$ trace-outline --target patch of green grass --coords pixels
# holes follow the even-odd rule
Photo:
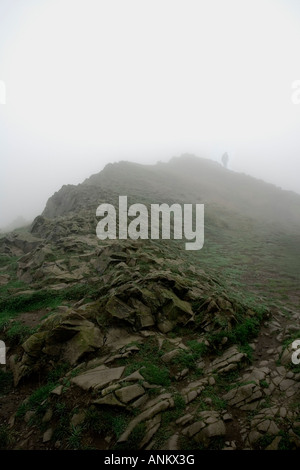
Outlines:
[[[32,293],[16,295],[17,296],[6,295],[0,302],[0,311],[12,315],[24,311],[33,311],[49,307],[54,308],[58,307],[63,300],[80,300],[83,298],[87,301],[98,297],[98,287],[85,284],[78,284],[59,291],[44,289],[39,290]]]
[[[164,386],[169,386],[171,382],[170,373],[169,369],[161,359],[162,355],[167,351],[172,350],[169,343],[165,342],[162,349],[158,349],[156,342],[152,338],[150,340],[141,345],[138,345],[140,349],[134,356],[124,360],[119,361],[121,365],[126,365],[126,376],[139,369],[143,376],[149,383]],[[200,343],[196,340],[192,340],[187,343],[189,350],[180,350],[179,354],[174,358],[172,359],[171,364],[192,369],[201,376],[202,370],[198,370],[196,362],[203,355],[206,350],[204,343]]]
[[[48,377],[47,381],[50,383],[56,383],[62,376],[66,374],[70,367],[70,364],[64,362],[58,365],[48,373]]]
[[[174,402],[174,406],[175,410],[179,411],[180,412],[184,411],[186,407],[186,404],[184,399],[181,394],[177,393],[176,393],[173,398]]]
[[[80,284],[57,291],[44,289],[34,292],[12,296],[7,290],[2,296],[0,288],[0,294],[1,298],[0,303],[0,311],[1,315],[0,320],[0,331],[2,331],[9,326],[10,320],[22,312],[27,311],[32,311],[49,308],[54,310],[65,301],[74,301],[83,299],[87,302],[96,299],[99,295],[98,287],[85,284]],[[27,330],[23,329],[22,332],[20,326],[13,328],[11,334],[18,339],[19,334],[23,335],[32,334]],[[51,314],[51,311],[47,316]]]
[[[168,426],[168,425],[163,423],[163,419],[162,422],[161,426],[158,430],[155,435],[154,444],[154,449],[158,450],[162,448],[168,439],[172,436],[173,432]]]
[[[121,437],[120,436],[125,430],[127,426],[129,420],[128,415],[124,414],[120,414],[118,413],[112,417],[111,424],[112,422],[112,430],[117,438]]]
[[[223,331],[209,335],[209,341],[212,345],[216,346],[222,343],[223,338],[227,337],[227,345],[233,344],[237,344],[245,348],[245,352],[251,354],[249,345],[249,341],[257,336],[259,332],[261,323],[263,316],[257,314],[256,316],[248,318],[244,318],[230,331]]]
[[[175,424],[175,422],[181,415],[183,411],[183,409],[182,408],[178,408],[176,409],[171,409],[164,412],[162,418],[162,425],[168,426],[171,424]]]
[[[12,263],[13,259],[13,258],[8,255],[2,254],[0,256],[0,265],[4,266],[3,267],[8,265]]]
[[[68,414],[68,410],[65,402],[56,402],[54,406],[54,414],[56,414],[58,416],[62,416]]]
[[[24,290],[28,289],[28,285],[22,281],[15,279],[11,279],[7,284],[0,286],[0,296],[3,298],[5,298],[12,295],[15,291],[23,289]]]
[[[26,402],[20,405],[15,416],[19,417],[23,417],[27,411],[31,410],[36,412],[41,413],[45,412],[47,405],[45,402],[48,398],[51,392],[57,385],[53,383],[48,383],[42,386],[35,390]]]
[[[207,349],[207,346],[203,343],[202,342],[200,343],[196,340],[192,340],[187,342],[187,345],[190,349],[196,360],[197,359],[198,359],[204,355]]]
[[[62,363],[55,368],[51,370],[48,374],[46,383],[35,390],[26,402],[20,405],[17,411],[16,416],[21,417],[25,415],[27,411],[35,411],[37,416],[36,417],[37,419],[46,411],[47,407],[47,400],[52,390],[57,387],[59,378],[65,374],[69,367],[69,363]]]
[[[127,442],[116,444],[114,448],[117,450],[137,450],[139,447],[141,442],[145,435],[146,431],[146,424],[142,422],[137,425],[133,430],[129,436]]]
[[[258,335],[260,327],[260,319],[256,317],[254,318],[246,318],[242,323],[237,325],[229,336],[232,342],[243,345],[247,345],[249,340],[250,340]]]
[[[101,413],[94,407],[92,406],[86,411],[84,425],[85,429],[86,429],[95,433],[101,433],[103,424],[102,423]]]
[[[99,410],[94,407],[90,407],[86,412],[84,424],[84,428],[93,432],[104,436],[110,433],[114,434],[115,438],[119,438],[121,434],[125,431],[130,418],[130,416],[127,412],[121,411],[117,411],[114,409],[103,409]]]
[[[65,403],[63,402],[57,402],[54,406],[54,416],[58,418],[58,422],[55,428],[53,435],[53,440],[62,440],[68,437],[70,430],[70,413]]]
[[[8,256],[4,254],[0,254],[0,266],[5,268],[4,274],[8,274],[10,277],[9,282],[5,284],[0,286],[0,295],[2,296],[10,292],[14,289],[19,288],[26,286],[24,282],[18,280],[16,276],[18,264],[19,257],[15,256]]]
[[[266,388],[270,387],[269,386],[269,384],[264,380],[260,380],[260,382],[259,382],[261,387]]]
[[[300,364],[294,364],[291,362],[292,363],[288,365],[288,368],[291,369],[292,372],[296,374],[300,373]]]
[[[238,370],[233,370],[235,371],[228,371],[230,372],[220,374],[220,375],[216,374],[214,377],[216,381],[216,385],[218,390],[222,392],[227,392],[236,387],[237,385],[237,381],[240,375]]]
[[[194,355],[189,351],[185,350],[181,350],[180,353],[171,360],[171,364],[180,366],[180,367],[189,369],[194,370],[197,368],[195,361]]]
[[[238,348],[239,350],[239,351],[247,355],[247,357],[251,363],[252,359],[253,361],[253,352],[254,352],[252,347],[247,343],[241,345],[240,344]]]
[[[216,388],[212,386],[208,386],[203,390],[202,394],[202,398],[209,398],[212,400],[212,404],[213,408],[219,411],[221,411],[227,408],[227,404],[225,400],[221,398],[216,390]]]
[[[36,331],[36,328],[31,328],[18,321],[14,321],[10,327],[9,327],[5,333],[5,335],[12,346],[13,345],[17,345],[21,344],[31,335]]]
[[[150,339],[146,342],[138,345],[140,349],[139,351],[135,353],[134,357],[123,359],[118,362],[122,365],[126,365],[126,370],[125,374],[128,375],[139,369],[141,374],[149,383],[158,385],[169,386],[170,384],[170,374],[169,370],[161,359],[161,358],[165,351],[159,349],[156,343],[153,339]]]
[[[140,370],[140,372],[147,381],[152,384],[165,386],[169,386],[170,384],[170,373],[168,369],[164,366],[160,366],[150,363],[146,363],[144,367]]]
[[[81,447],[82,436],[83,430],[81,426],[72,426],[71,428],[71,432],[68,438],[67,439],[67,448],[74,450],[79,450]]]
[[[171,331],[167,333],[168,338],[173,339],[177,337],[177,333],[176,335],[175,331]]]
[[[9,326],[11,319],[12,315],[6,312],[1,312],[0,325],[0,332],[4,332],[5,329]]]
[[[206,345],[195,340],[187,341],[188,350],[180,350],[179,354],[172,359],[171,363],[175,365],[179,365],[184,368],[188,368],[193,370],[197,370],[197,362],[205,353],[207,349]]]
[[[209,405],[205,402],[201,396],[194,401],[194,403],[197,407],[197,412],[196,410],[195,416],[197,417],[199,412],[206,411],[210,409]]]

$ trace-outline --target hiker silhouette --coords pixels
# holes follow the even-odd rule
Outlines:
[[[229,159],[229,157],[227,153],[228,152],[225,152],[222,157],[222,162],[224,167],[227,168]]]

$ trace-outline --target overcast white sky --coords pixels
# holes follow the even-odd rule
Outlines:
[[[244,172],[300,193],[300,105],[292,102],[292,83],[300,77],[300,2],[295,0],[0,0],[0,78],[6,86],[6,104],[0,104],[0,227],[10,222],[19,215],[28,218],[38,215],[43,209],[48,198],[64,184],[77,184],[90,175],[99,171],[110,161],[129,160],[144,163],[169,160],[172,156],[187,152],[210,157],[219,161],[226,150],[230,156],[230,169]]]

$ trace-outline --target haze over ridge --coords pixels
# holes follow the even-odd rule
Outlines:
[[[180,157],[174,157],[167,163],[158,162],[154,165],[146,165],[123,161],[108,165],[100,172],[91,176],[78,185],[64,185],[60,190],[50,197],[42,214],[50,218],[86,207],[96,210],[97,205],[103,201],[103,191],[108,194],[132,196],[133,202],[155,202],[202,203],[218,207],[260,221],[296,225],[300,225],[300,196],[290,191],[285,191],[273,185],[244,174],[236,173],[211,160],[190,155],[184,155]]]

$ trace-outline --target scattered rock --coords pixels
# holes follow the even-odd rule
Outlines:
[[[44,423],[46,423],[50,422],[53,416],[53,412],[51,408],[48,408],[42,419],[43,424]]]
[[[174,403],[172,399],[166,399],[157,403],[153,406],[148,408],[132,420],[125,431],[118,440],[118,443],[126,442],[134,428],[140,423],[148,420],[152,418],[156,415],[174,406]]]
[[[234,345],[227,350],[220,358],[215,359],[207,370],[208,373],[216,372],[219,373],[223,373],[231,371],[236,369],[244,363],[247,359],[246,353],[239,352],[237,347],[238,346]]]
[[[43,443],[47,443],[47,442],[51,441],[53,434],[54,431],[53,428],[48,428],[43,435]]]
[[[118,397],[121,402],[126,403],[130,402],[144,394],[145,392],[144,388],[140,385],[139,384],[135,384],[116,390],[115,395]]]
[[[72,416],[72,417],[70,422],[71,426],[75,427],[80,425],[84,422],[86,415],[86,414],[85,410],[81,410],[77,412]]]
[[[211,438],[219,436],[219,437],[224,436],[226,432],[226,428],[221,416],[215,411],[204,411],[197,414],[200,419],[187,427],[183,429],[182,433],[188,437],[192,437],[197,442],[209,447],[209,442]]]
[[[51,391],[51,395],[52,394],[59,396],[62,394],[63,389],[63,385],[60,385],[58,386]]]
[[[110,369],[104,366],[100,366],[95,368],[81,374],[71,379],[71,382],[75,384],[81,388],[85,390],[94,389],[100,389],[112,382],[120,379],[124,371],[125,367],[123,366]]]
[[[252,404],[253,408],[257,406],[257,403],[253,404],[255,402],[263,396],[263,394],[259,386],[254,383],[250,383],[233,389],[223,396],[223,399],[231,406],[235,406],[245,410],[254,409],[246,405]]]
[[[146,422],[146,428],[145,435],[141,442],[139,446],[140,449],[146,446],[158,430],[161,424],[161,415],[159,414],[155,416],[154,417],[154,418]]]
[[[29,423],[29,422],[33,417],[35,414],[35,412],[30,410],[26,412],[24,417],[24,421],[27,423]]]

